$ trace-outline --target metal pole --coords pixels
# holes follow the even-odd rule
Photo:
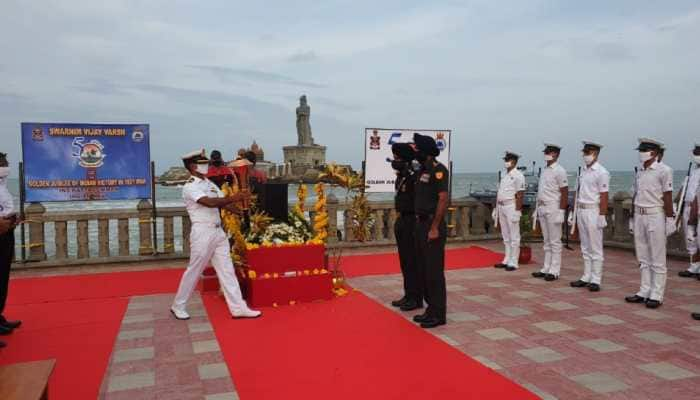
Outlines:
[[[152,160],[150,165],[151,169],[151,190],[152,212],[152,228],[153,232],[152,237],[153,243],[152,247],[153,251],[153,255],[157,255],[158,252],[157,247],[157,243],[158,238],[157,233],[157,213],[156,196],[155,173],[155,164]]]
[[[25,217],[24,209],[25,197],[24,175],[23,162],[19,162],[19,179],[20,201],[20,221],[24,221]],[[21,236],[20,240],[21,246],[21,261],[24,262],[26,261],[26,250],[25,229],[25,225],[23,222],[20,227],[20,232]]]

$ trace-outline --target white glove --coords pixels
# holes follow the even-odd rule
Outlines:
[[[519,223],[522,215],[522,212],[520,211],[516,211],[511,215],[511,219],[510,222],[515,223]]]
[[[696,227],[691,225],[688,225],[686,231],[686,239],[688,243],[694,243],[696,239]]]
[[[561,209],[559,209],[554,213],[554,217],[553,222],[557,224],[560,224],[564,222],[565,216],[565,210]]]
[[[634,227],[635,223],[634,222],[634,218],[630,218],[629,221],[629,232],[632,236],[634,233]]]
[[[495,208],[493,209],[491,215],[493,220],[496,221],[498,217],[497,208],[493,207]]]
[[[607,220],[605,215],[598,215],[597,222],[597,228],[600,229],[604,229],[606,226],[607,228]]]
[[[676,228],[675,219],[674,217],[666,217],[666,236],[668,237],[672,235],[676,232]]]
[[[574,214],[575,213],[571,212],[568,217],[567,222],[569,226],[573,226],[574,222]]]

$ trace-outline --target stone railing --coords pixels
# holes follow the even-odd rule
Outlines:
[[[157,208],[157,242],[154,247],[153,232],[152,207],[150,201],[142,200],[134,210],[124,210],[59,212],[47,212],[44,206],[37,203],[28,205],[25,211],[25,256],[23,261],[20,250],[16,255],[16,268],[33,267],[42,267],[146,261],[185,258],[189,256],[189,235],[191,225],[185,207]],[[364,242],[354,241],[349,225],[341,222],[349,219],[347,204],[340,202],[332,195],[328,197],[329,227],[330,231],[328,247],[357,247],[389,245],[394,243],[393,225],[397,217],[392,202],[370,202],[376,220],[370,240]],[[498,237],[492,224],[488,207],[473,199],[453,200],[447,215],[449,242],[492,239]]]
[[[157,243],[154,249],[152,210],[150,202],[143,200],[132,210],[47,212],[41,204],[31,204],[26,209],[25,261],[21,261],[21,252],[17,252],[17,267],[41,267],[175,259],[188,257],[190,223],[185,207],[157,208]],[[393,227],[397,214],[393,207],[393,202],[370,202],[376,221],[368,241],[360,242],[354,239],[349,224],[340,222],[351,220],[347,205],[331,195],[328,199],[329,233],[328,247],[358,247],[385,246],[395,243]],[[500,237],[498,230],[494,228],[490,215],[491,207],[471,198],[452,200],[446,219],[448,224],[448,242],[461,242],[496,239]],[[633,239],[628,230],[631,206],[630,196],[626,193],[617,193],[612,200],[608,226],[605,232],[605,246],[634,249]],[[669,238],[669,255],[687,256],[682,234],[676,234]],[[533,235],[524,234],[524,239],[537,240]],[[47,246],[54,250],[48,253]]]

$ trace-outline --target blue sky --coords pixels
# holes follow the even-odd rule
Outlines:
[[[596,140],[606,145],[601,160],[611,169],[630,170],[636,162],[635,143],[638,136],[652,136],[668,143],[667,161],[677,170],[686,167],[691,145],[700,139],[700,52],[696,51],[700,30],[700,1],[430,1],[298,1],[294,2],[174,1],[4,1],[0,22],[0,148],[17,161],[20,150],[20,121],[151,123],[152,155],[160,170],[179,163],[179,155],[198,147],[217,148],[229,156],[255,138],[273,162],[282,159],[281,147],[296,142],[294,109],[301,94],[308,95],[315,141],[328,146],[328,159],[360,165],[364,127],[454,129],[453,157],[457,171],[473,172],[498,170],[504,149],[519,151],[529,160],[541,160],[542,141],[553,141],[564,145],[563,161],[572,169],[579,163],[580,139]]]

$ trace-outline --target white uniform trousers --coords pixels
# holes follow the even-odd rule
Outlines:
[[[640,289],[637,294],[638,296],[662,302],[665,289],[667,276],[666,257],[666,243],[667,238],[666,233],[665,215],[662,211],[657,213],[649,215],[642,215],[636,213],[634,219],[634,228],[635,246],[637,258],[640,264],[641,280]]]
[[[698,252],[699,242],[697,239],[698,230],[696,225],[695,230],[695,236],[688,236],[688,223],[690,215],[690,204],[686,204],[684,208],[682,223],[683,234],[686,240],[686,247],[689,254],[691,258]],[[691,261],[688,271],[692,273],[700,273],[700,263],[694,263]]]
[[[516,212],[515,203],[511,204],[503,205],[499,205],[498,208],[499,225],[501,230],[505,249],[505,256],[502,263],[513,267],[518,268],[518,263],[520,251],[520,242],[521,238],[520,231],[520,222],[511,222]]]
[[[229,309],[232,315],[237,314],[247,309],[247,304],[243,299],[237,279],[235,275],[230,253],[230,246],[226,235],[221,228],[206,224],[193,223],[190,236],[190,262],[182,277],[179,288],[174,300],[173,309],[184,311],[187,303],[204,269],[210,261],[215,269]]]
[[[561,263],[562,243],[561,239],[562,233],[562,222],[556,222],[560,214],[559,201],[551,204],[538,206],[538,218],[543,237],[544,263],[540,273],[551,274],[558,277],[560,274]]]
[[[598,207],[587,209],[579,208],[577,211],[577,226],[584,264],[584,272],[580,280],[589,283],[601,284],[604,258],[603,247],[603,229],[598,228],[597,224],[599,213]]]

